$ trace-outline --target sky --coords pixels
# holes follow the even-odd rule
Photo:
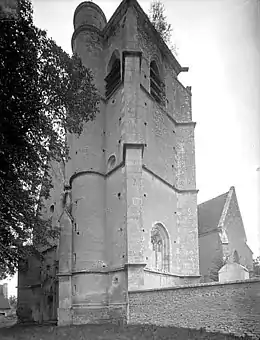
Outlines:
[[[239,205],[247,236],[247,242],[254,253],[255,257],[260,255],[260,171],[255,171],[260,165],[260,95],[260,5],[258,0],[164,0],[168,22],[173,26],[173,39],[178,48],[178,60],[182,66],[189,66],[189,72],[181,75],[178,79],[186,86],[192,86],[192,98],[193,120],[197,123],[195,131],[196,162],[198,198],[198,204],[228,191],[231,186],[235,187]],[[52,37],[66,52],[71,53],[71,37],[73,33],[73,14],[81,0],[32,0],[34,11],[34,22],[39,28],[47,30],[48,36]],[[108,20],[121,2],[120,0],[96,0],[95,3],[101,7]],[[17,276],[9,282],[9,295],[16,294]],[[139,0],[139,3],[147,14],[151,1]]]

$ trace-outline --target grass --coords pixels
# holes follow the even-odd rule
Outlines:
[[[18,325],[19,324],[9,327],[0,328],[0,339],[3,340],[79,340],[143,340],[147,339],[152,340],[158,339],[177,340],[193,340],[197,339],[220,340],[242,339],[242,338],[229,334],[211,333],[207,332],[203,329],[199,330],[195,330],[173,327],[162,327],[138,325],[118,326],[110,324],[102,325],[86,325],[61,327],[53,326],[32,326]],[[244,336],[243,339],[252,339],[248,336]]]

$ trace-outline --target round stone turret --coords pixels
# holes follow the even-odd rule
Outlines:
[[[78,6],[75,11],[73,21],[75,30],[84,25],[90,25],[95,27],[101,31],[102,31],[105,26],[107,22],[105,15],[100,7],[94,3],[89,1],[85,1],[78,5]]]
[[[94,3],[89,1],[85,1],[78,5],[74,13],[74,17],[73,21],[74,27],[74,32],[72,38],[72,51],[81,57],[81,59],[84,66],[91,69],[94,75],[94,82],[100,92],[104,93],[104,82],[105,74],[103,58],[103,37],[101,33],[107,23],[106,17],[101,8]]]

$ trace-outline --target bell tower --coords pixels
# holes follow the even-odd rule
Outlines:
[[[104,320],[122,319],[127,320],[129,291],[151,288],[167,287],[195,281],[199,278],[196,186],[195,182],[194,129],[191,114],[191,90],[183,86],[177,79],[179,73],[185,71],[173,56],[136,1],[123,0],[108,23],[102,10],[92,2],[83,2],[76,8],[74,16],[74,32],[72,38],[72,50],[80,56],[84,65],[92,71],[97,89],[101,96],[100,109],[93,121],[87,122],[80,136],[68,135],[70,159],[66,165],[66,173],[70,216],[65,213],[59,249],[60,253],[59,294],[59,324],[76,324]]]
[[[103,12],[95,3],[88,1],[82,3],[76,8],[74,16],[74,32],[72,38],[72,50],[79,55],[84,65],[91,70],[101,99],[99,110],[94,120],[86,122],[80,136],[67,134],[70,159],[65,166],[65,196],[60,199],[62,184],[56,185],[48,204],[52,207],[60,206],[59,219],[61,229],[58,251],[53,250],[53,257],[59,259],[58,282],[58,325],[120,321],[129,322],[129,294],[137,290],[156,289],[198,282],[199,276],[197,201],[194,132],[195,124],[192,120],[191,99],[191,88],[183,86],[178,79],[179,74],[189,69],[180,65],[151,23],[136,0],[123,0],[108,23]],[[34,283],[40,289],[37,297],[32,288],[20,289],[20,296],[25,307],[40,314],[47,310],[47,303],[44,308],[39,301],[45,292],[36,273]],[[24,286],[31,285],[29,272],[22,277]],[[35,268],[35,274],[37,266],[32,261],[31,266]],[[54,176],[54,184],[59,182]],[[27,315],[37,315],[31,312]]]

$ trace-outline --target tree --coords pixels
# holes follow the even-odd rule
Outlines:
[[[151,22],[154,26],[164,41],[169,47],[174,55],[177,56],[177,48],[176,44],[173,44],[171,38],[172,40],[172,34],[173,30],[171,24],[168,24],[167,19],[164,13],[165,13],[165,8],[161,0],[152,0],[149,11],[149,18]]]
[[[81,134],[85,122],[94,118],[98,110],[99,96],[93,82],[93,78],[91,72],[83,66],[79,57],[75,55],[71,57],[60,48],[53,40],[48,38],[46,32],[35,27],[32,18],[32,6],[30,0],[20,0],[20,20],[4,20],[0,21],[0,162],[0,270],[2,278],[14,274],[21,259],[27,258],[29,253],[38,251],[33,244],[25,247],[33,235],[37,235],[41,242],[48,242],[49,238],[57,238],[57,230],[52,230],[50,221],[44,221],[41,217],[41,202],[39,198],[40,193],[44,198],[48,198],[51,185],[51,178],[47,175],[50,160],[61,161],[67,157],[68,153],[65,136],[67,132]]]
[[[211,269],[210,267],[209,277],[210,281],[218,282],[219,281],[219,277],[218,274],[220,269],[226,264],[226,260],[219,256],[217,256],[212,262]]]
[[[17,307],[17,297],[15,296],[10,296],[9,299],[9,303],[11,308],[16,309]]]
[[[260,276],[260,256],[259,256],[255,259],[253,259],[253,275],[256,276]]]

